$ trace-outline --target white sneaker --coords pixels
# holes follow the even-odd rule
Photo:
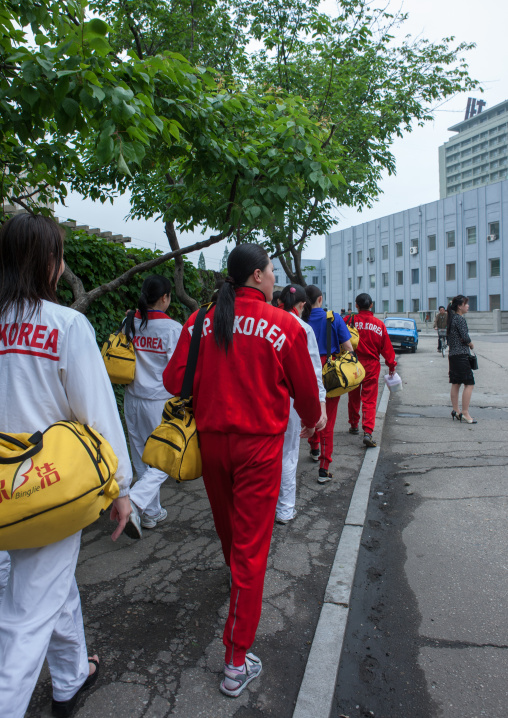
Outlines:
[[[163,522],[167,517],[167,510],[161,507],[161,511],[157,515],[153,517],[143,514],[141,521],[141,525],[143,528],[150,529],[155,528],[157,524]]]
[[[237,697],[249,683],[261,673],[262,665],[261,660],[251,653],[247,653],[244,666],[241,670],[224,665],[224,677],[219,687],[220,691],[224,694],[231,697]]]

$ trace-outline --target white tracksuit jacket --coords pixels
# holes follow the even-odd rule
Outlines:
[[[295,513],[296,487],[296,474],[300,444],[299,435],[301,428],[300,419],[293,405],[294,400],[290,399],[290,415],[284,438],[282,466],[281,484],[276,511],[276,517],[283,520],[289,520],[293,518]],[[325,402],[326,394],[322,380],[322,366],[315,334],[311,326],[293,313],[294,318],[305,328],[309,352],[316,375],[318,386],[320,402]]]
[[[132,477],[128,452],[112,388],[94,336],[94,331],[86,317],[70,308],[43,301],[41,309],[30,318],[15,321],[13,314],[0,320],[0,430],[8,432],[36,432],[61,419],[76,420],[94,427],[110,442],[118,458],[117,478],[121,496],[127,495]],[[71,698],[88,676],[88,664],[79,594],[74,576],[79,549],[81,531],[63,540],[41,548],[10,551],[11,571],[1,606],[0,639],[0,716],[23,718],[46,655],[50,667],[55,700],[62,701]]]
[[[160,423],[164,404],[172,395],[168,393],[163,384],[162,373],[174,351],[183,327],[162,311],[149,310],[147,324],[140,330],[141,316],[137,311],[134,321],[135,335],[133,341],[136,352],[136,366],[135,377],[132,383],[126,386],[124,406],[125,418],[128,430],[132,459],[138,480],[131,489],[130,497],[140,510],[151,518],[160,514],[160,486],[167,477],[164,472],[147,466],[141,459],[145,443],[150,434]]]

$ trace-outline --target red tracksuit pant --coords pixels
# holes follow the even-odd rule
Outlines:
[[[326,397],[326,401],[327,423],[325,427],[322,431],[316,431],[308,440],[312,450],[320,449],[320,468],[328,469],[332,460],[333,446],[333,436],[338,406],[340,396],[331,398]],[[321,356],[321,362],[323,366],[326,361],[326,356]]]
[[[351,426],[356,427],[359,425],[360,415],[360,403],[362,406],[362,428],[365,433],[372,434],[374,430],[377,405],[379,375],[381,366],[379,360],[366,360],[359,358],[366,371],[366,376],[358,389],[348,393],[348,410],[349,422]]]
[[[282,462],[283,434],[275,436],[261,436],[214,433],[200,433],[200,440],[203,468],[203,478],[212,510],[216,530],[221,541],[225,562],[231,568],[232,580],[229,614],[224,631],[223,640],[226,649],[225,662],[240,666],[244,664],[246,654],[254,641],[261,613],[264,580],[281,480]]]

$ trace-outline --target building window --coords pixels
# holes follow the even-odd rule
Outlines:
[[[494,259],[489,259],[490,265],[490,277],[499,277],[500,275],[500,261],[499,257]]]
[[[446,267],[446,281],[450,281],[455,280],[455,264],[447,264]]]
[[[476,261],[466,262],[467,272],[467,277],[468,279],[472,279],[477,277],[477,263]]]
[[[322,281],[323,286],[326,286],[326,276],[323,276]]]
[[[437,298],[429,298],[428,300],[428,304],[429,310],[437,310]]]
[[[371,288],[375,288],[375,275],[371,274],[373,275],[369,275],[369,287]]]
[[[411,271],[411,283],[414,284],[419,284],[419,268],[413,268]]]
[[[352,310],[352,304],[350,301],[348,304],[348,312],[351,312]]]
[[[419,299],[412,299],[412,311],[414,312],[418,312],[419,310],[419,306],[420,304]]]
[[[466,241],[468,245],[473,244],[475,244],[477,240],[476,235],[476,227],[467,227],[466,230]]]
[[[352,290],[352,278],[348,278],[348,290]]]
[[[428,279],[429,283],[433,283],[437,281],[437,270],[436,266],[432,266],[428,267]]]
[[[398,286],[403,285],[403,272],[404,271],[400,270],[396,272],[396,283]]]
[[[315,286],[316,285],[319,283],[319,277],[315,275],[312,278],[312,282]]]
[[[383,312],[386,312],[386,314],[389,310],[389,301],[387,300],[383,300]]]
[[[488,225],[488,234],[491,236],[495,236],[496,239],[498,239],[500,235],[499,229],[500,231],[499,221],[495,221],[497,222],[490,222]]]
[[[489,295],[489,311],[494,311],[492,310],[500,309],[500,294],[496,294],[494,295]]]
[[[358,276],[357,279],[357,288],[360,289],[361,289],[362,285],[362,281],[363,277],[362,276]]]
[[[352,257],[351,253],[348,253],[348,266],[351,266],[352,264]]]
[[[428,235],[428,251],[435,251],[436,249],[436,236],[437,235],[433,234],[432,235]]]
[[[382,245],[382,258],[383,260],[387,260],[388,258],[388,245]]]
[[[448,248],[453,247],[455,247],[455,230],[451,230],[451,231],[446,232],[446,245]]]
[[[375,248],[371,247],[373,248],[369,248],[369,261],[372,262],[375,260]]]
[[[278,284],[279,282],[279,276],[277,275],[275,275],[275,284]]]
[[[403,243],[401,242],[397,242],[395,246],[396,248],[396,257],[401,257],[403,254]]]
[[[382,285],[383,287],[387,287],[389,286],[389,282],[388,279],[389,275],[387,272],[382,274]]]
[[[419,241],[416,237],[415,239],[411,239],[411,248],[416,250],[418,252],[419,245]]]
[[[470,295],[469,298],[469,310],[472,311],[477,311],[477,296],[475,295]]]
[[[397,311],[398,313],[402,313],[404,310],[403,300],[399,299],[401,300],[397,300]]]
[[[363,253],[360,249],[360,251],[357,251],[357,264],[362,264],[363,260]]]

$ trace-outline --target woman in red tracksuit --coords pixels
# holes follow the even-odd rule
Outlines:
[[[356,296],[356,306],[359,311],[354,317],[352,325],[358,330],[360,339],[356,352],[359,360],[365,368],[366,375],[360,387],[348,394],[349,432],[353,434],[359,434],[360,404],[362,404],[362,426],[364,433],[363,442],[366,447],[373,447],[377,445],[372,436],[374,429],[377,403],[379,375],[381,366],[379,358],[382,354],[391,376],[395,371],[396,363],[394,350],[384,323],[375,317],[371,310],[373,305],[372,298],[366,292]]]
[[[231,592],[229,613],[223,636],[226,648],[224,676],[219,689],[228,696],[237,697],[249,682],[261,673],[261,662],[253,653],[247,653],[254,640],[261,613],[263,585],[281,478],[283,439],[288,422],[291,397],[305,427],[301,435],[310,437],[321,414],[317,384],[307,345],[306,332],[294,318],[271,305],[274,282],[273,266],[265,250],[255,244],[241,244],[231,252],[228,259],[228,277],[218,293],[217,304],[207,315],[204,322],[193,388],[193,407],[200,438],[204,481],[227,566],[231,569]],[[173,395],[180,394],[196,312],[185,325],[174,353],[163,375],[164,386]]]

